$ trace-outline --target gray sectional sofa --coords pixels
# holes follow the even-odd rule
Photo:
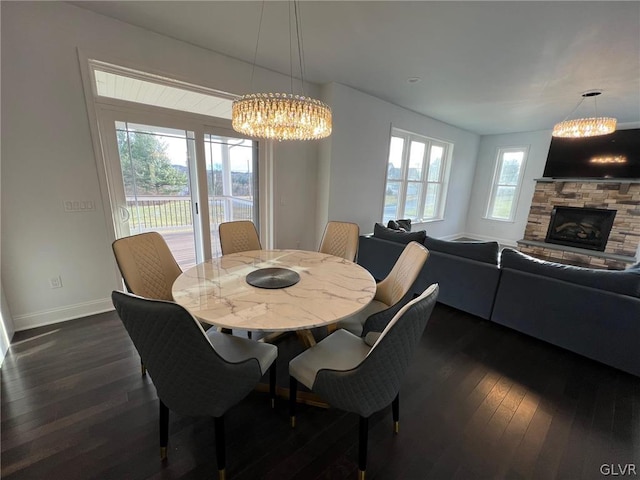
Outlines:
[[[539,260],[511,249],[503,249],[501,256],[501,276],[492,313],[491,320],[548,342],[625,371],[640,376],[640,269],[636,267],[621,271],[600,270],[570,266]]]
[[[608,271],[569,266],[536,259],[506,247],[501,253],[497,242],[457,242],[438,240],[427,236],[422,243],[430,250],[430,256],[413,287],[413,293],[418,294],[434,281],[440,284],[439,302],[511,328],[640,377],[640,265],[621,271]],[[385,278],[406,244],[370,235],[361,235],[359,244],[358,263],[368,269],[377,280]]]
[[[497,242],[450,242],[423,236],[423,243],[430,252],[427,263],[413,286],[414,294],[418,294],[431,284],[437,282],[440,286],[438,302],[451,306],[486,319],[490,317],[500,272],[498,264],[499,247]],[[359,242],[358,263],[369,270],[377,281],[386,277],[405,247],[404,243],[376,237],[372,235],[362,235]]]

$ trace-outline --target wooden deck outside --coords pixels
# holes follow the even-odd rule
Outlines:
[[[176,231],[168,231],[157,230],[163,236],[181,269],[184,271],[196,265],[195,245],[193,231],[184,230]],[[213,256],[220,256],[220,247],[217,226],[211,232]]]
[[[149,196],[127,197],[127,207],[132,213],[132,219],[130,223],[131,233],[141,233],[147,231],[156,231],[162,235],[183,271],[194,266],[196,262],[195,247],[191,210],[191,202],[188,197],[154,195]],[[253,218],[253,201],[250,197],[226,196],[209,197],[210,222],[213,257],[221,255],[218,231],[219,222],[249,219]]]

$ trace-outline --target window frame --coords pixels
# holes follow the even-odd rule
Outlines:
[[[506,146],[498,147],[496,152],[494,171],[487,203],[484,218],[488,220],[514,223],[520,195],[530,147],[528,144],[523,146]],[[499,181],[504,163],[504,158],[506,153],[522,153],[523,157],[518,174],[518,177],[515,185],[500,184]],[[498,188],[504,186],[514,187],[514,193],[508,218],[496,217],[493,214]]]
[[[452,154],[454,144],[443,140],[437,139],[395,128],[392,128],[390,133],[388,153],[386,160],[386,171],[384,187],[384,194],[381,218],[383,222],[388,221],[385,217],[386,199],[386,192],[390,183],[399,184],[398,195],[398,203],[395,218],[410,218],[415,223],[425,223],[443,220]],[[389,179],[389,156],[391,152],[392,142],[394,137],[403,139],[403,145],[401,154],[400,179]],[[420,179],[409,179],[411,145],[413,141],[425,144],[422,161]],[[417,216],[407,217],[406,212],[407,193],[411,184],[416,184],[420,186],[420,194],[416,208]],[[429,165],[432,147],[441,147],[443,151],[437,180],[429,180]],[[433,216],[429,217],[424,216],[428,185],[438,185],[437,197]]]

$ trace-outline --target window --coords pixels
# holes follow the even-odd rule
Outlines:
[[[395,129],[391,133],[383,215],[383,222],[393,219],[402,218],[410,218],[415,222],[420,222],[441,219],[445,197],[448,157],[452,145],[439,141]]]
[[[500,148],[497,155],[496,166],[486,217],[490,219],[506,221],[513,221],[514,217],[528,150],[528,147],[514,147],[512,148]]]
[[[231,119],[232,96],[218,91],[139,71],[94,60],[88,60],[95,80],[94,87],[95,95],[110,98],[149,105],[181,111],[205,115],[220,118]]]

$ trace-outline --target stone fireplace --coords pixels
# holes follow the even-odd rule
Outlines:
[[[640,181],[619,181],[586,179],[556,180],[544,178],[536,180],[536,187],[523,240],[518,241],[518,248],[522,252],[541,259],[572,265],[596,268],[621,270],[635,263],[640,237]]]
[[[551,243],[599,251],[604,251],[608,240],[615,216],[617,210],[572,207],[554,206],[545,241]]]

